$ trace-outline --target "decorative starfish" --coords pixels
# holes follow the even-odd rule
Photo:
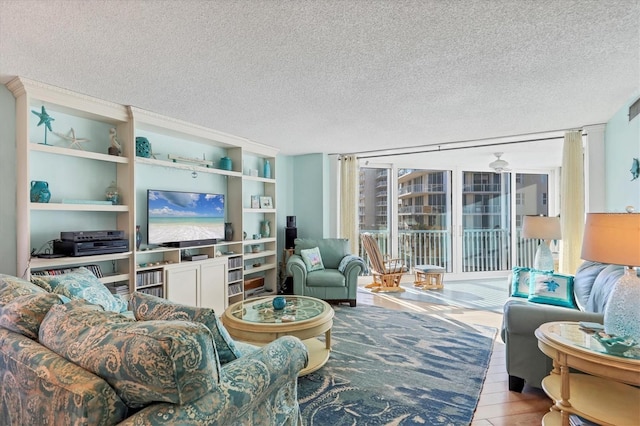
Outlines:
[[[560,286],[555,280],[551,279],[543,281],[543,284],[545,284],[547,288],[547,291],[551,292],[555,292],[558,287]]]
[[[43,124],[45,125],[44,134],[44,144],[47,145],[47,129],[52,132],[51,121],[55,120],[47,113],[45,107],[43,106],[41,107],[41,111],[40,113],[34,110],[31,111],[40,118],[40,120],[37,125],[38,126],[42,125]]]
[[[83,148],[80,144],[80,143],[89,141],[89,139],[83,138],[77,138],[75,134],[75,132],[73,128],[71,128],[69,132],[66,135],[61,133],[56,132],[52,132],[62,138],[70,142],[69,148],[73,148],[75,146],[80,149],[83,150]]]

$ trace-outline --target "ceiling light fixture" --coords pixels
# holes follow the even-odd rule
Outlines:
[[[493,154],[496,156],[496,160],[490,163],[489,167],[493,169],[495,172],[500,173],[507,171],[510,171],[509,164],[507,161],[500,159],[503,154],[502,152],[497,152]]]

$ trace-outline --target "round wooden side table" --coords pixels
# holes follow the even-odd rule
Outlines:
[[[542,385],[545,392],[555,403],[550,412],[543,419],[543,425],[558,425],[569,426],[569,417],[572,413],[598,424],[611,425],[640,425],[640,388],[634,387],[640,385],[640,350],[635,348],[621,356],[607,354],[604,348],[591,334],[582,330],[577,322],[550,322],[540,326],[535,332],[540,350],[553,360],[554,367],[550,375],[543,379]],[[570,372],[570,368],[586,373]]]

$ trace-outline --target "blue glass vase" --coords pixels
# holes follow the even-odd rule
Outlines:
[[[265,160],[264,167],[264,178],[270,179],[271,177],[271,168],[269,160]]]
[[[44,181],[31,181],[30,200],[31,202],[42,203],[48,203],[50,199],[51,195],[48,186],[48,182]]]
[[[142,238],[140,229],[140,225],[136,225],[136,249],[139,250],[141,245]]]
[[[224,225],[224,229],[225,241],[233,241],[233,230],[232,223],[225,223]]]
[[[262,239],[263,238],[269,238],[270,236],[270,224],[269,220],[264,220],[262,221],[261,222],[260,231]]]
[[[285,298],[281,296],[278,296],[274,298],[272,303],[275,310],[281,310],[285,308],[286,304],[286,300]]]
[[[220,160],[220,169],[232,171],[232,162],[231,158],[227,157],[222,157]]]

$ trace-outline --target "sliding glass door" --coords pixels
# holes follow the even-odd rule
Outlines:
[[[408,265],[435,265],[443,267],[450,273],[452,266],[451,226],[452,222],[451,195],[451,172],[447,171],[412,169],[399,169],[397,173],[398,200],[397,205],[398,229],[398,255]]]
[[[462,214],[461,219],[461,272],[477,272],[500,271],[510,269],[511,196],[510,173],[475,172],[462,171],[463,181],[461,199]]]
[[[549,178],[547,174],[529,174],[519,173],[515,175],[516,184],[515,203],[516,236],[515,240],[516,248],[514,261],[516,266],[532,267],[537,247],[538,241],[533,239],[523,239],[521,233],[524,215],[541,215],[548,216],[550,200],[549,195]],[[553,242],[552,250],[557,250],[557,242]]]
[[[390,190],[389,169],[385,168],[373,168],[361,167],[359,178],[359,204],[358,208],[359,216],[359,225],[360,233],[366,233],[371,234],[378,244],[383,255],[391,255],[390,231],[391,213],[389,209]],[[360,248],[360,256],[366,259],[366,254],[363,249],[361,243]]]

